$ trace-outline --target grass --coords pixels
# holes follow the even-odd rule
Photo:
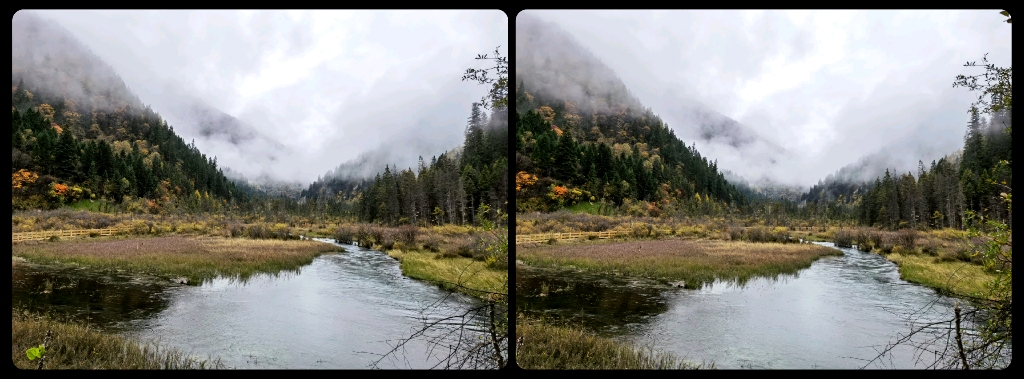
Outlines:
[[[591,334],[577,327],[551,325],[519,315],[516,327],[517,341],[521,341],[516,350],[516,360],[519,366],[525,369],[565,369],[569,370],[588,369],[616,369],[625,370],[648,369],[697,369],[705,367],[678,358],[670,354],[657,352]]]
[[[14,311],[12,315],[12,359],[14,366],[20,369],[37,369],[37,361],[30,361],[25,352],[28,348],[40,345],[43,341],[48,330],[52,332],[50,341],[45,349],[44,360],[44,369],[185,369],[224,368],[219,360],[200,360],[187,355],[176,349],[162,349],[150,344],[142,344],[136,341],[119,335],[102,332],[89,326],[71,322],[56,321],[36,315],[30,315]]]
[[[891,253],[885,257],[898,265],[901,279],[938,289],[942,293],[960,295],[985,298],[988,291],[985,285],[994,280],[996,276],[985,271],[983,266],[959,261],[945,262],[935,258],[916,254]]]
[[[314,241],[256,240],[237,238],[169,236],[163,237],[106,240],[100,241],[76,240],[30,244],[19,244],[12,246],[12,255],[21,257],[33,262],[45,264],[72,263],[101,269],[122,270],[132,273],[150,274],[168,277],[187,277],[190,284],[199,284],[203,281],[220,276],[247,278],[255,273],[275,273],[285,270],[293,270],[312,262],[313,258],[323,253],[339,251],[339,247]]]
[[[566,208],[573,213],[585,213],[595,215],[605,215],[612,212],[612,210],[607,208],[607,205],[603,206],[599,203],[583,202]]]
[[[773,276],[793,273],[812,264],[814,260],[822,256],[843,254],[836,249],[810,244],[755,243],[740,241],[680,240],[680,239],[632,242],[590,243],[581,244],[531,247],[522,246],[517,252],[516,258],[529,265],[542,266],[574,266],[581,269],[600,272],[619,272],[629,275],[685,281],[687,288],[697,288],[716,279],[743,282],[754,276]]]
[[[70,204],[68,206],[69,208],[78,211],[103,212],[104,206],[109,206],[105,200],[95,200],[83,199]]]
[[[470,289],[478,289],[484,291],[498,293],[507,293],[508,274],[507,270],[500,270],[487,267],[486,262],[463,257],[439,258],[440,254],[426,251],[402,250],[394,249],[386,251],[388,255],[399,260],[403,274],[409,277],[435,283],[444,288],[477,297],[486,297],[486,294]]]
[[[837,230],[831,240],[838,245],[856,244],[858,249],[879,254],[898,265],[901,279],[933,288],[945,294],[975,297],[985,297],[987,292],[986,283],[991,282],[997,276],[986,271],[982,264],[980,258],[971,256],[966,232],[952,229],[943,229],[920,232],[908,228],[897,231],[886,231],[875,228],[860,227]],[[977,245],[981,241],[970,241]]]

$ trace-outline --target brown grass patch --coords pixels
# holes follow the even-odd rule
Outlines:
[[[217,275],[246,278],[257,273],[276,273],[283,270],[293,270],[310,263],[318,255],[329,252],[340,251],[339,247],[315,241],[258,240],[235,238],[169,236],[165,237],[143,238],[97,241],[75,241],[20,245],[14,245],[12,254],[39,263],[49,264],[74,262],[80,265],[105,269],[120,269],[130,272],[189,278],[190,283],[200,283]]]
[[[632,275],[685,281],[687,287],[694,288],[717,279],[743,282],[754,276],[772,276],[791,273],[810,266],[813,261],[822,256],[843,254],[838,250],[811,244],[784,244],[729,241],[687,240],[672,239],[651,241],[596,243],[554,246],[521,247],[517,252],[517,258],[528,264],[543,266],[573,266],[594,271],[618,271]]]

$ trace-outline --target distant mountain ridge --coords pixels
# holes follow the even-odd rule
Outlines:
[[[670,197],[686,203],[691,202],[704,211],[727,204],[739,205],[744,197],[724,179],[715,162],[710,161],[693,146],[685,144],[651,109],[644,106],[611,69],[563,29],[529,14],[517,16],[515,69],[517,125],[517,171],[538,175],[539,181],[526,193],[519,193],[526,199],[521,204],[524,209],[553,209],[560,207],[549,200],[562,195],[541,193],[546,189],[569,185],[583,197],[602,198],[620,205],[631,199],[667,205]],[[709,111],[700,114],[706,120],[716,120],[716,114]],[[709,133],[708,138],[718,138],[717,134]],[[739,138],[734,143],[741,144],[745,139]],[[715,205],[702,207],[701,202]]]
[[[621,112],[628,108],[638,111],[647,110],[619,77],[604,63],[562,28],[528,13],[522,13],[517,18],[516,47],[516,78],[533,96],[569,100],[576,102],[580,114],[585,114],[598,110],[605,110],[609,113]],[[791,155],[786,149],[739,122],[728,117],[698,101],[680,96],[674,91],[670,90],[661,96],[671,98],[678,102],[667,109],[659,109],[662,118],[670,116],[680,122],[669,126],[681,132],[680,136],[692,138],[702,144],[714,144],[731,147],[736,154],[747,155],[757,152],[758,156],[748,156],[747,160],[760,165],[772,166]]]

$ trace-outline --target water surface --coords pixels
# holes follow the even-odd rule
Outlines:
[[[599,279],[575,272],[532,269],[517,270],[517,307],[527,314],[563,318],[583,325],[600,334],[634,342],[696,361],[713,361],[718,368],[909,368],[922,367],[929,362],[918,362],[911,347],[900,347],[884,360],[869,363],[887,343],[894,342],[898,334],[909,332],[908,316],[920,322],[945,318],[951,315],[955,299],[938,295],[935,290],[901,280],[896,266],[879,255],[844,248],[842,256],[823,257],[795,275],[785,275],[775,278],[755,278],[742,285],[718,281],[699,290],[676,288],[661,283],[628,280],[614,277]],[[548,286],[547,295],[541,296],[543,284]]]
[[[476,304],[476,300],[403,276],[397,261],[380,252],[352,245],[338,245],[344,248],[344,253],[322,255],[296,272],[255,276],[244,282],[221,278],[196,286],[171,285],[148,279],[110,273],[97,273],[84,269],[19,264],[14,267],[13,305],[72,315],[109,329],[191,352],[199,357],[216,356],[231,368],[365,368],[389,351],[394,344],[423,325],[424,318],[434,319],[456,313]],[[429,344],[419,339],[410,344],[398,355],[379,364],[383,368],[429,368],[439,361],[428,353]],[[56,284],[50,293],[44,293],[46,280]]]

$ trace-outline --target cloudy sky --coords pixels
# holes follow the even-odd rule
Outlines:
[[[966,61],[979,61],[986,52],[990,62],[1003,67],[1011,64],[1011,27],[996,10],[977,11],[529,11],[534,16],[561,26],[617,73],[639,100],[662,117],[689,145],[693,131],[679,130],[686,122],[674,118],[673,107],[683,101],[698,101],[737,121],[787,150],[789,157],[768,168],[727,146],[697,146],[701,153],[719,161],[719,167],[733,171],[753,181],[762,175],[783,183],[808,186],[843,166],[883,149],[899,162],[935,159],[960,148],[968,117],[966,112],[976,94],[951,85],[957,75],[983,72],[963,67]]]
[[[487,92],[485,86],[460,79],[465,68],[484,66],[473,58],[478,54],[493,52],[498,45],[503,56],[508,54],[508,20],[502,11],[136,11],[36,11],[39,16],[59,22],[102,59],[107,60],[144,103],[150,104],[189,142],[192,138],[203,153],[217,156],[218,162],[251,178],[266,174],[278,179],[308,183],[343,162],[384,145],[409,157],[402,165],[414,164],[417,155],[432,156],[459,145],[472,104]],[[254,128],[264,142],[238,147],[223,139],[203,138],[186,118],[166,111],[187,98],[197,100],[235,117]],[[271,159],[254,150],[276,149]]]

